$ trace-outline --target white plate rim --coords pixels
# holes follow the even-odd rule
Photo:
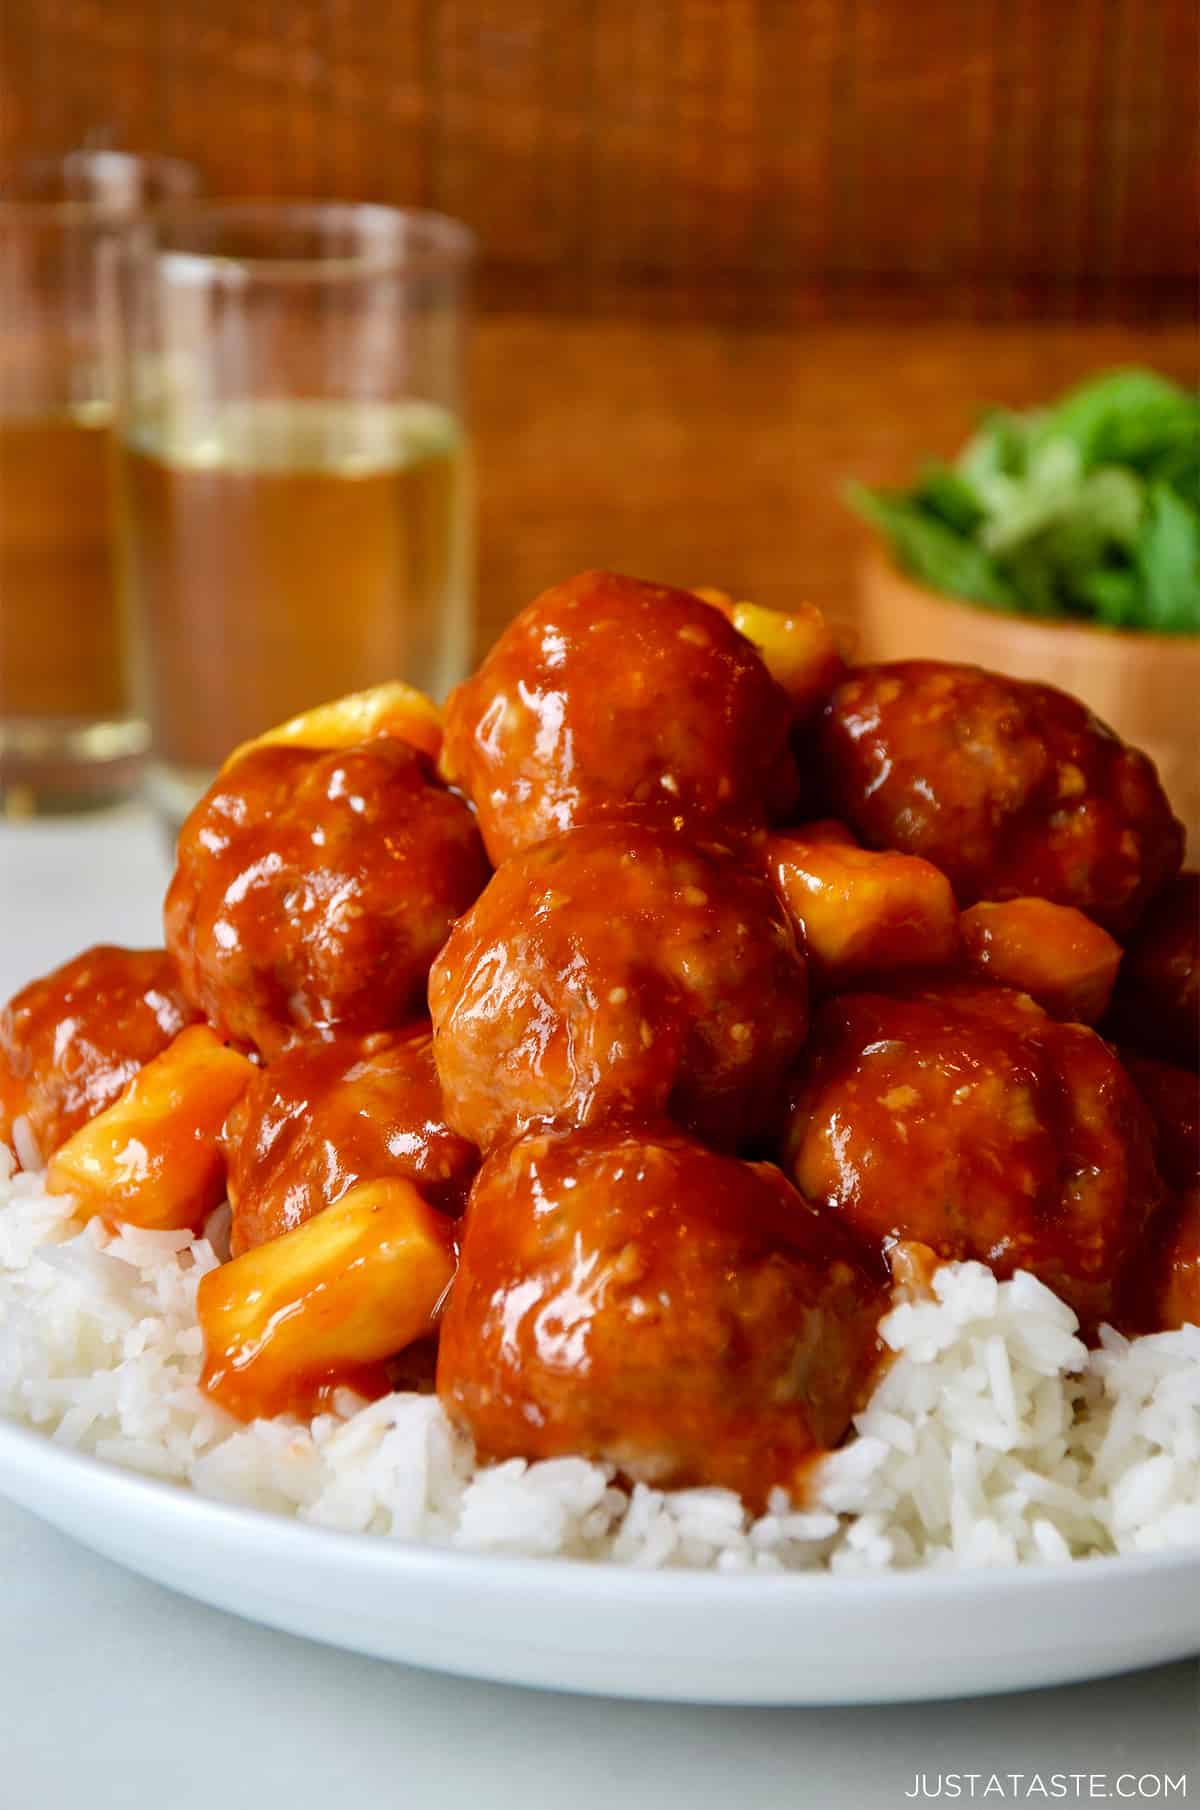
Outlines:
[[[38,1429],[0,1419],[0,1492],[83,1546],[160,1586],[248,1621],[357,1653],[438,1672],[528,1687],[644,1701],[779,1706],[943,1700],[1077,1682],[1200,1654],[1200,1547],[1030,1566],[847,1575],[639,1569],[577,1559],[471,1552],[381,1535],[331,1530],[263,1509],[221,1502],[64,1445]]]
[[[938,1601],[970,1594],[985,1597],[994,1591],[1040,1593],[1051,1579],[1061,1588],[1089,1593],[1098,1585],[1172,1573],[1200,1573],[1200,1544],[1141,1553],[995,1567],[921,1568],[874,1573],[833,1574],[826,1571],[768,1572],[626,1566],[569,1557],[544,1557],[467,1550],[381,1534],[328,1529],[267,1509],[220,1501],[197,1492],[188,1485],[151,1477],[60,1443],[38,1429],[0,1416],[0,1494],[9,1495],[9,1466],[29,1477],[39,1472],[76,1478],[89,1472],[98,1495],[127,1499],[144,1513],[159,1509],[164,1519],[234,1534],[252,1547],[269,1544],[274,1557],[308,1554],[317,1540],[321,1551],[349,1566],[393,1573],[398,1581],[411,1574],[494,1590],[498,1582],[535,1585],[566,1596],[591,1595],[597,1585],[634,1603],[676,1598],[721,1602],[817,1598],[825,1604],[846,1599]]]

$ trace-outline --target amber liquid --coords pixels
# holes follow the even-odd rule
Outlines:
[[[72,768],[135,753],[141,731],[129,719],[129,694],[110,543],[111,433],[104,405],[95,404],[38,418],[0,420],[0,789],[11,790],[23,779],[35,792],[42,781],[70,790]]]
[[[121,567],[138,638],[141,683],[151,727],[155,790],[169,814],[180,814],[234,744],[305,708],[340,694],[399,677],[439,697],[462,673],[470,648],[468,458],[463,433],[451,415],[428,404],[346,404],[266,401],[225,405],[208,419],[204,434],[180,443],[153,426],[134,434],[121,449]]]

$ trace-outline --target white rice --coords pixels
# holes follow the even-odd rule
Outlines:
[[[1001,1284],[979,1263],[944,1265],[933,1278],[934,1298],[895,1306],[880,1330],[895,1357],[844,1448],[818,1466],[809,1502],[796,1509],[781,1494],[757,1520],[725,1489],[615,1488],[609,1467],[579,1459],[479,1466],[432,1396],[398,1393],[368,1405],[347,1391],[309,1426],[285,1416],[240,1427],[197,1389],[203,1344],[194,1309],[197,1279],[219,1261],[210,1239],[124,1228],[116,1236],[72,1218],[70,1201],[45,1195],[37,1174],[6,1175],[8,1159],[0,1153],[0,1413],[43,1431],[59,1444],[223,1500],[295,1516],[314,1525],[488,1552],[567,1556],[636,1566],[870,1572],[892,1567],[1009,1565],[1200,1543],[1200,1328],[1128,1341],[1109,1331],[1092,1354],[1079,1341],[1074,1313],[1028,1273]]]

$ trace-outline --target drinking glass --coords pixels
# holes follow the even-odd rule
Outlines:
[[[179,823],[235,744],[323,700],[397,677],[439,697],[466,669],[472,634],[472,507],[462,379],[464,293],[472,241],[464,226],[437,214],[361,205],[244,202],[185,209],[142,229],[119,262],[118,533],[121,586],[134,627],[135,687],[151,726],[149,793],[171,826]]]
[[[103,260],[144,209],[192,194],[197,174],[184,163],[112,152],[80,152],[28,165],[0,185],[0,814],[17,815],[106,803],[133,785],[147,734],[130,701],[112,562],[110,486],[111,395],[102,334]]]

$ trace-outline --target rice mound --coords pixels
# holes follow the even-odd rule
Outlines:
[[[194,1313],[197,1280],[220,1260],[210,1238],[79,1223],[67,1198],[46,1195],[37,1174],[11,1174],[0,1150],[0,1414],[43,1431],[59,1444],[224,1501],[291,1515],[314,1525],[482,1552],[561,1556],[637,1566],[872,1573],[891,1568],[997,1566],[1200,1544],[1200,1327],[1128,1340],[1106,1328],[1098,1351],[1083,1347],[1073,1311],[1028,1273],[1001,1283],[980,1263],[945,1264],[933,1276],[933,1298],[896,1305],[880,1326],[894,1357],[844,1447],[816,1466],[809,1501],[797,1509],[780,1493],[757,1520],[729,1490],[617,1488],[610,1467],[576,1458],[477,1466],[468,1440],[450,1424],[434,1396],[396,1393],[368,1405],[346,1390],[310,1426],[287,1416],[240,1426],[199,1391],[203,1338]]]

